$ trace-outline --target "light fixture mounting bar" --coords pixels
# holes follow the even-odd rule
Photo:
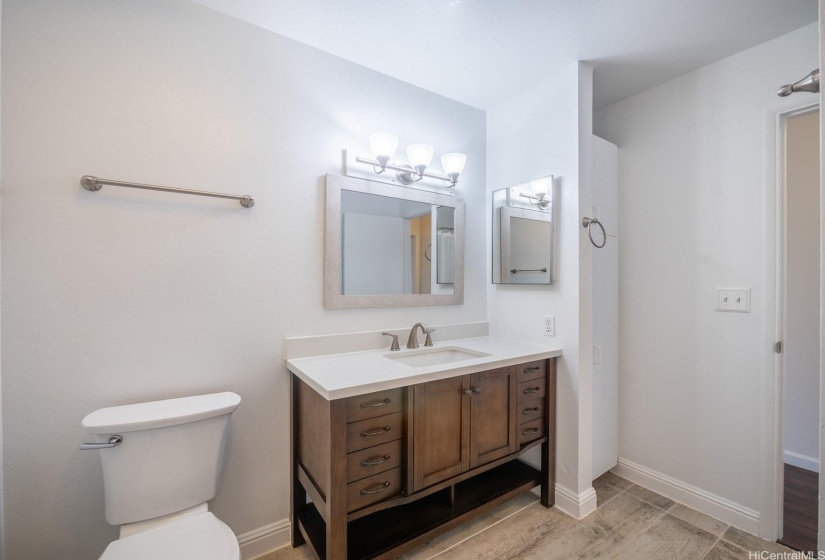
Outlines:
[[[388,163],[384,166],[384,168],[403,173],[407,173],[418,174],[409,166],[400,166]],[[425,170],[422,176],[440,180],[451,183],[453,183],[449,176],[433,173]],[[359,156],[355,158],[357,162],[371,165],[381,167],[379,162],[374,159]]]

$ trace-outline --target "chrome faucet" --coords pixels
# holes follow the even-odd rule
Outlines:
[[[430,334],[436,330],[434,328],[427,328],[424,324],[419,322],[413,326],[408,339],[406,347],[409,349],[415,349],[419,347],[417,336],[417,330],[419,327],[426,336],[424,347],[433,347],[433,342]]]

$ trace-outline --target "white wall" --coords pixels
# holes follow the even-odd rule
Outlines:
[[[0,560],[5,559],[4,548],[4,530],[5,526],[4,519],[4,462],[3,445],[2,394],[2,362],[0,362]],[[2,15],[3,11],[2,6],[3,2],[0,0],[0,53],[2,52]],[[2,74],[0,70],[0,91],[2,91]],[[2,187],[0,187],[0,199],[2,199]],[[2,153],[2,148],[0,144],[0,160]],[[2,277],[0,274],[0,286],[2,286]],[[0,179],[2,176],[2,170],[0,167]],[[2,332],[2,326],[0,322],[0,332]],[[0,93],[0,106],[2,97]],[[3,56],[0,54],[0,61]],[[2,233],[0,228],[0,238]],[[0,216],[2,211],[0,209]]]
[[[775,95],[779,85],[797,80],[818,66],[818,28],[814,24],[686,75],[601,110],[595,116],[595,133],[619,145],[620,303],[620,457],[751,510],[760,511],[761,430],[767,429],[761,408],[772,388],[772,358],[766,338],[772,336],[774,325],[762,311],[774,293],[766,293],[766,225],[769,212],[763,195],[775,187],[763,184],[766,110],[783,102]],[[751,286],[753,313],[715,313],[717,286]]]
[[[605,229],[607,238],[603,238],[598,227],[593,226],[595,242],[604,241],[604,246],[598,249],[587,242],[582,249],[593,253],[593,330],[594,357],[593,376],[593,466],[592,475],[594,479],[616,466],[618,457],[618,339],[619,332],[618,269],[619,252],[618,227],[618,151],[615,145],[594,135],[593,142],[592,213],[587,215],[597,217]],[[595,361],[596,347],[598,347],[599,363]]]
[[[820,107],[820,245],[820,409],[820,428],[819,432],[820,442],[820,460],[822,463],[822,451],[825,447],[825,394],[825,184],[823,180],[825,176],[825,111]],[[819,0],[819,68],[825,68],[825,16],[825,0]],[[818,517],[818,550],[825,550],[825,500],[819,500]],[[825,477],[819,476],[819,496],[825,496]]]
[[[238,392],[244,400],[232,418],[222,488],[211,507],[238,535],[288,517],[288,385],[283,356],[284,337],[412,326],[417,320],[435,325],[486,320],[485,117],[484,113],[185,1],[5,0],[2,43],[2,332],[6,497],[6,552],[9,558],[96,558],[118,531],[105,523],[101,471],[97,454],[79,451],[82,416],[102,406],[225,390]],[[377,130],[394,131],[404,144],[427,140],[440,152],[467,152],[469,161],[456,192],[467,202],[465,305],[460,306],[367,310],[324,310],[322,304],[324,173],[340,173],[342,147],[368,151],[367,136]],[[235,202],[105,187],[95,194],[80,189],[78,180],[82,175],[253,194],[257,204],[248,211]]]
[[[558,371],[557,481],[569,491],[589,500],[591,443],[590,434],[591,416],[589,400],[591,395],[592,365],[590,354],[592,335],[588,302],[592,295],[582,276],[589,274],[591,254],[580,255],[582,229],[580,223],[581,209],[590,207],[588,177],[582,177],[584,167],[589,174],[589,158],[592,70],[575,63],[568,68],[487,112],[488,188],[492,191],[548,175],[556,175],[557,181],[553,203],[556,222],[556,278],[553,286],[491,285],[489,289],[489,318],[493,335],[541,343],[549,341],[542,334],[542,315],[554,315],[556,319],[556,335],[564,350]],[[587,359],[580,361],[580,348],[587,348]]]
[[[784,445],[786,463],[819,472],[818,412],[819,408],[819,260],[819,111],[788,119],[786,129],[786,276],[786,335],[784,339],[785,369]]]

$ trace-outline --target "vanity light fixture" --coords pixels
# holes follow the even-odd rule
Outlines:
[[[457,182],[458,177],[465,167],[467,156],[461,153],[449,153],[441,156],[441,161],[443,170],[448,176],[453,185]]]
[[[529,199],[530,204],[537,206],[542,210],[547,209],[552,199],[548,197],[553,185],[553,176],[543,177],[529,182],[530,189],[533,193],[533,196],[522,193],[519,196]]]
[[[375,133],[369,136],[370,148],[379,167],[374,171],[379,174],[384,172],[389,161],[395,153],[398,145],[398,137],[388,133]]]
[[[396,164],[389,162],[397,150],[398,142],[398,137],[388,133],[375,133],[369,136],[369,142],[373,157],[372,159],[360,156],[356,158],[357,162],[372,165],[376,174],[380,174],[389,169],[396,171],[396,178],[401,184],[406,186],[427,177],[448,182],[450,188],[455,187],[459,176],[463,171],[466,164],[466,154],[452,153],[441,155],[441,161],[446,175],[437,174],[427,170],[432,160],[434,149],[430,144],[412,144],[407,147],[406,151],[409,164]]]

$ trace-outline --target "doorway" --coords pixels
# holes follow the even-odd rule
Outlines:
[[[782,475],[781,543],[798,550],[815,551],[817,547],[819,452],[819,350],[820,272],[820,168],[819,107],[810,107],[787,115],[783,122],[782,169],[784,192],[783,231],[780,328],[781,332],[780,364],[782,379]]]

